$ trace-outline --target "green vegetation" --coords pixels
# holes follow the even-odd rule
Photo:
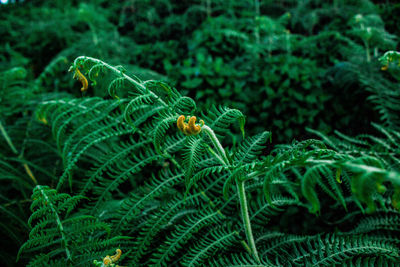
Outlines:
[[[397,46],[398,5],[388,3],[376,5],[369,1],[320,0],[286,1],[175,1],[169,0],[113,1],[95,0],[83,2],[60,1],[20,1],[0,5],[0,115],[0,229],[2,236],[0,251],[4,266],[366,266],[397,266],[400,261],[400,56]]]

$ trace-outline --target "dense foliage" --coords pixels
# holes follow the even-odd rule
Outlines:
[[[400,145],[400,53],[396,53],[399,20],[395,14],[399,7],[389,3],[376,5],[369,1],[290,1],[171,1],[112,1],[94,0],[85,2],[60,1],[20,1],[0,5],[0,133],[0,178],[4,181],[0,193],[0,254],[6,266],[238,266],[397,266],[400,261]]]

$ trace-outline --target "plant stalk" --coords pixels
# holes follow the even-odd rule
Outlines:
[[[366,52],[366,56],[367,62],[370,62],[371,61],[370,50],[369,44],[368,41],[365,41]]]
[[[7,143],[13,152],[13,153],[18,154],[18,152],[16,148],[14,146],[11,140],[6,131],[1,122],[0,123],[0,131],[5,139]]]
[[[217,151],[217,152],[222,159],[223,160],[223,164],[227,166],[229,165],[229,162],[224,149],[223,148],[217,137],[212,129],[206,125],[203,125],[201,129],[207,134],[214,146]]]
[[[251,253],[259,264],[260,262],[252,231],[250,220],[246,195],[244,184],[244,181],[240,180],[241,179],[236,179],[236,183],[238,192],[239,199],[241,212],[247,241],[249,245]],[[217,158],[226,166],[230,166],[229,161],[223,148],[217,137],[212,129],[206,125],[202,125],[202,130],[207,134],[214,146],[217,151]]]
[[[240,203],[243,222],[244,227],[247,240],[251,250],[251,252],[259,264],[261,262],[260,261],[255,243],[252,231],[249,214],[244,183],[245,182],[238,179],[237,178],[236,182]]]

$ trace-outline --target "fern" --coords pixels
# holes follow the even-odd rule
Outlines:
[[[39,259],[34,260],[43,264],[51,258],[57,257],[61,258],[59,263],[69,264],[73,263],[77,265],[86,264],[94,259],[93,257],[99,249],[105,249],[106,246],[115,245],[125,237],[114,238],[111,242],[104,242],[104,239],[109,238],[110,228],[107,224],[100,222],[94,217],[85,215],[77,216],[68,216],[82,198],[79,196],[72,197],[67,194],[58,194],[55,190],[48,187],[37,185],[34,190],[32,197],[33,201],[31,206],[32,214],[27,223],[31,226],[33,222],[36,222],[35,226],[31,229],[28,241],[21,246],[17,259],[22,253],[35,252],[47,252]],[[87,255],[83,258],[81,253],[87,249],[91,250],[92,256]],[[86,241],[91,239],[89,247]]]
[[[225,250],[229,250],[229,247],[234,245],[237,239],[238,232],[235,231],[231,232],[226,232],[217,228],[217,229],[211,232],[201,239],[195,244],[193,249],[192,249],[187,253],[182,261],[182,265],[187,266],[196,266],[200,265],[208,258],[220,252]]]
[[[312,266],[329,266],[333,264],[338,264],[348,259],[356,256],[360,257],[361,256],[367,255],[375,257],[384,256],[393,260],[397,259],[398,255],[397,249],[391,244],[387,242],[368,240],[368,238],[356,237],[336,237],[333,235],[324,238],[318,237],[304,244],[298,245],[294,245],[293,249],[296,256],[289,260],[299,265],[301,263]],[[304,253],[306,246],[308,251],[312,251],[315,253]]]
[[[398,6],[380,1],[326,1],[316,0],[294,1],[111,1],[3,1],[0,5],[0,140],[0,232],[2,236],[0,255],[3,266],[354,266],[399,266],[400,140],[399,53],[394,51],[398,42]]]
[[[212,213],[204,211],[196,216],[190,217],[179,227],[167,238],[162,246],[161,245],[154,254],[151,264],[164,266],[166,261],[171,259],[177,251],[183,247],[190,239],[190,238],[204,227],[206,227],[212,224],[217,224],[220,216],[217,212]]]
[[[312,139],[269,148],[271,133],[266,131],[254,136],[244,137],[244,115],[238,110],[215,106],[199,117],[205,121],[196,125],[192,115],[197,103],[163,82],[150,81],[144,82],[128,75],[122,67],[114,67],[97,59],[79,56],[70,69],[79,69],[91,82],[94,90],[100,86],[110,94],[107,98],[94,97],[70,98],[42,101],[36,110],[36,117],[44,121],[55,142],[54,148],[63,165],[57,176],[48,173],[58,190],[38,185],[34,191],[31,217],[27,225],[35,223],[28,240],[21,248],[20,255],[32,258],[29,264],[84,265],[110,257],[116,248],[122,249],[121,264],[132,266],[200,266],[206,264],[213,266],[289,266],[304,265],[327,266],[344,263],[385,262],[390,263],[399,259],[394,233],[398,231],[397,212],[400,185],[397,167],[397,132],[384,126],[375,125],[382,137],[367,135],[352,137],[336,132],[343,142],[314,131],[323,141]],[[295,233],[304,227],[300,222],[320,220],[329,221],[323,228],[327,233],[322,235],[322,229],[307,229],[308,234]],[[238,122],[243,140],[232,145],[227,137],[234,122]],[[190,134],[184,135],[176,125],[181,115],[189,117]],[[20,170],[14,171],[5,161],[1,166],[13,176],[21,176]],[[385,211],[391,211],[384,216],[375,218],[373,212]],[[287,220],[291,215],[296,216],[295,222]],[[359,220],[366,207],[365,219]],[[309,215],[307,209],[321,217]],[[284,226],[273,225],[280,220]],[[333,220],[332,215],[344,215]],[[334,235],[332,226],[338,227]],[[345,227],[346,222],[355,227]],[[280,229],[291,229],[289,233]]]

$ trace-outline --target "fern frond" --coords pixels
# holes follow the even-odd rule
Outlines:
[[[70,264],[76,261],[77,257],[83,252],[82,248],[89,239],[97,240],[97,248],[104,248],[104,244],[100,246],[102,237],[110,231],[110,227],[105,223],[99,222],[95,217],[84,215],[67,217],[68,215],[76,206],[78,202],[83,197],[79,196],[72,197],[67,194],[60,194],[55,190],[48,187],[37,185],[34,190],[32,197],[33,201],[31,207],[33,213],[29,220],[29,226],[35,221],[35,225],[31,230],[28,241],[22,245],[18,254],[18,259],[22,253],[28,253],[46,251],[46,253],[39,257],[41,261],[48,259],[62,257],[58,260],[64,264]],[[104,243],[107,245],[113,244],[120,239],[118,238],[112,242]],[[95,251],[94,247],[88,249]],[[79,260],[83,261],[85,257],[83,257]],[[32,261],[37,262],[39,258]]]
[[[153,139],[154,146],[157,152],[161,154],[161,143],[166,132],[171,125],[175,123],[178,117],[176,114],[164,113],[166,114],[160,114],[160,118],[155,119],[157,120],[156,124],[154,128]]]
[[[245,116],[239,110],[226,108],[227,107],[222,107],[216,108],[218,107],[213,106],[209,111],[208,115],[203,117],[206,124],[212,129],[216,132],[217,136],[224,136],[227,128],[234,122],[238,121],[240,130],[241,130],[243,136],[244,136],[244,132]]]
[[[88,177],[81,187],[82,189],[80,194],[84,195],[87,191],[93,189],[95,182],[101,180],[103,176],[108,175],[108,176],[113,174],[109,171],[119,167],[120,162],[128,157],[132,154],[136,153],[144,148],[150,144],[151,144],[151,140],[138,140],[135,142],[131,139],[127,142],[121,144],[113,148],[113,151],[111,151],[99,159],[100,164],[95,164],[91,171],[88,172]]]
[[[320,206],[317,194],[315,190],[315,185],[319,184],[321,187],[329,196],[338,201],[346,208],[346,204],[344,200],[344,196],[342,191],[337,181],[332,174],[332,170],[325,164],[320,165],[316,165],[308,169],[303,178],[301,185],[302,192],[304,196],[312,205],[311,212],[313,213],[317,212],[320,208]],[[328,180],[329,187],[324,184],[323,180]]]
[[[160,174],[158,179],[154,177],[148,185],[146,191],[146,195],[140,196],[133,194],[122,203],[120,208],[118,212],[119,214],[114,222],[114,231],[118,231],[122,226],[126,224],[139,213],[148,202],[161,195],[164,191],[169,190],[175,185],[183,181],[183,174],[177,173],[173,173],[170,171],[166,174]]]
[[[391,231],[396,232],[400,231],[400,219],[399,214],[395,213],[397,214],[388,214],[376,216],[369,216],[362,219],[360,221],[355,228],[350,231],[349,233],[354,234],[364,234],[376,231],[386,230],[390,230]]]
[[[265,144],[270,137],[271,137],[271,133],[269,132],[264,132],[255,136],[254,137],[246,138],[239,147],[238,151],[235,153],[234,158],[234,162],[236,165],[240,165],[243,163],[249,163],[253,162],[265,147]]]
[[[203,228],[209,225],[214,224],[218,224],[221,215],[217,212],[210,213],[210,212],[201,211],[199,215],[193,216],[186,220],[184,224],[177,228],[165,241],[157,250],[152,256],[151,263],[157,265],[165,266],[168,261],[172,259],[172,258],[178,250],[183,248],[183,247],[192,237],[195,234]]]
[[[140,109],[145,105],[150,105],[153,103],[154,99],[154,95],[150,93],[148,93],[144,95],[139,95],[134,98],[131,100],[129,102],[126,106],[124,112],[124,117],[125,121],[129,123],[133,123],[132,118],[130,115]]]
[[[333,235],[329,235],[324,238],[318,237],[304,244],[305,248],[299,245],[293,245],[294,256],[290,261],[297,264],[305,264],[311,266],[329,266],[333,264],[339,264],[356,256],[371,257],[383,256],[389,259],[399,259],[398,248],[387,242],[369,240],[368,237],[340,237]],[[304,249],[315,251],[315,253],[309,253],[305,254],[303,253]]]
[[[268,267],[277,266],[267,263],[258,263],[247,253],[231,253],[229,254],[223,255],[216,259],[212,259],[211,263],[210,261],[210,266],[215,266],[215,267],[219,266],[236,267],[244,266],[249,267]]]
[[[138,155],[133,156],[133,160],[129,161],[125,166],[119,165],[124,168],[121,171],[111,175],[108,179],[104,178],[99,181],[99,185],[94,188],[94,193],[97,195],[95,203],[93,207],[93,212],[95,212],[98,208],[101,203],[111,198],[113,191],[117,189],[119,185],[128,179],[133,175],[139,172],[142,168],[151,163],[161,158],[161,156],[156,154],[152,150],[147,150],[144,152],[142,152]]]
[[[187,141],[186,148],[183,152],[183,164],[182,162],[185,172],[185,183],[187,190],[188,191],[189,191],[191,187],[196,181],[193,181],[193,174],[195,171],[197,167],[198,162],[200,161],[200,157],[201,157],[205,150],[205,146],[202,139],[200,138],[196,138],[195,136],[187,137]]]
[[[217,229],[212,231],[197,242],[196,245],[187,252],[181,262],[185,266],[198,266],[202,264],[206,260],[212,258],[212,256],[222,251],[229,250],[229,247],[234,245],[238,240],[239,233],[235,231],[229,232],[217,228]]]
[[[141,228],[135,241],[135,247],[137,248],[134,254],[133,259],[135,264],[139,262],[144,255],[151,246],[154,241],[153,240],[175,215],[192,200],[196,200],[198,196],[192,195],[187,198],[185,203],[182,197],[176,197],[158,210],[150,216],[145,225]]]

